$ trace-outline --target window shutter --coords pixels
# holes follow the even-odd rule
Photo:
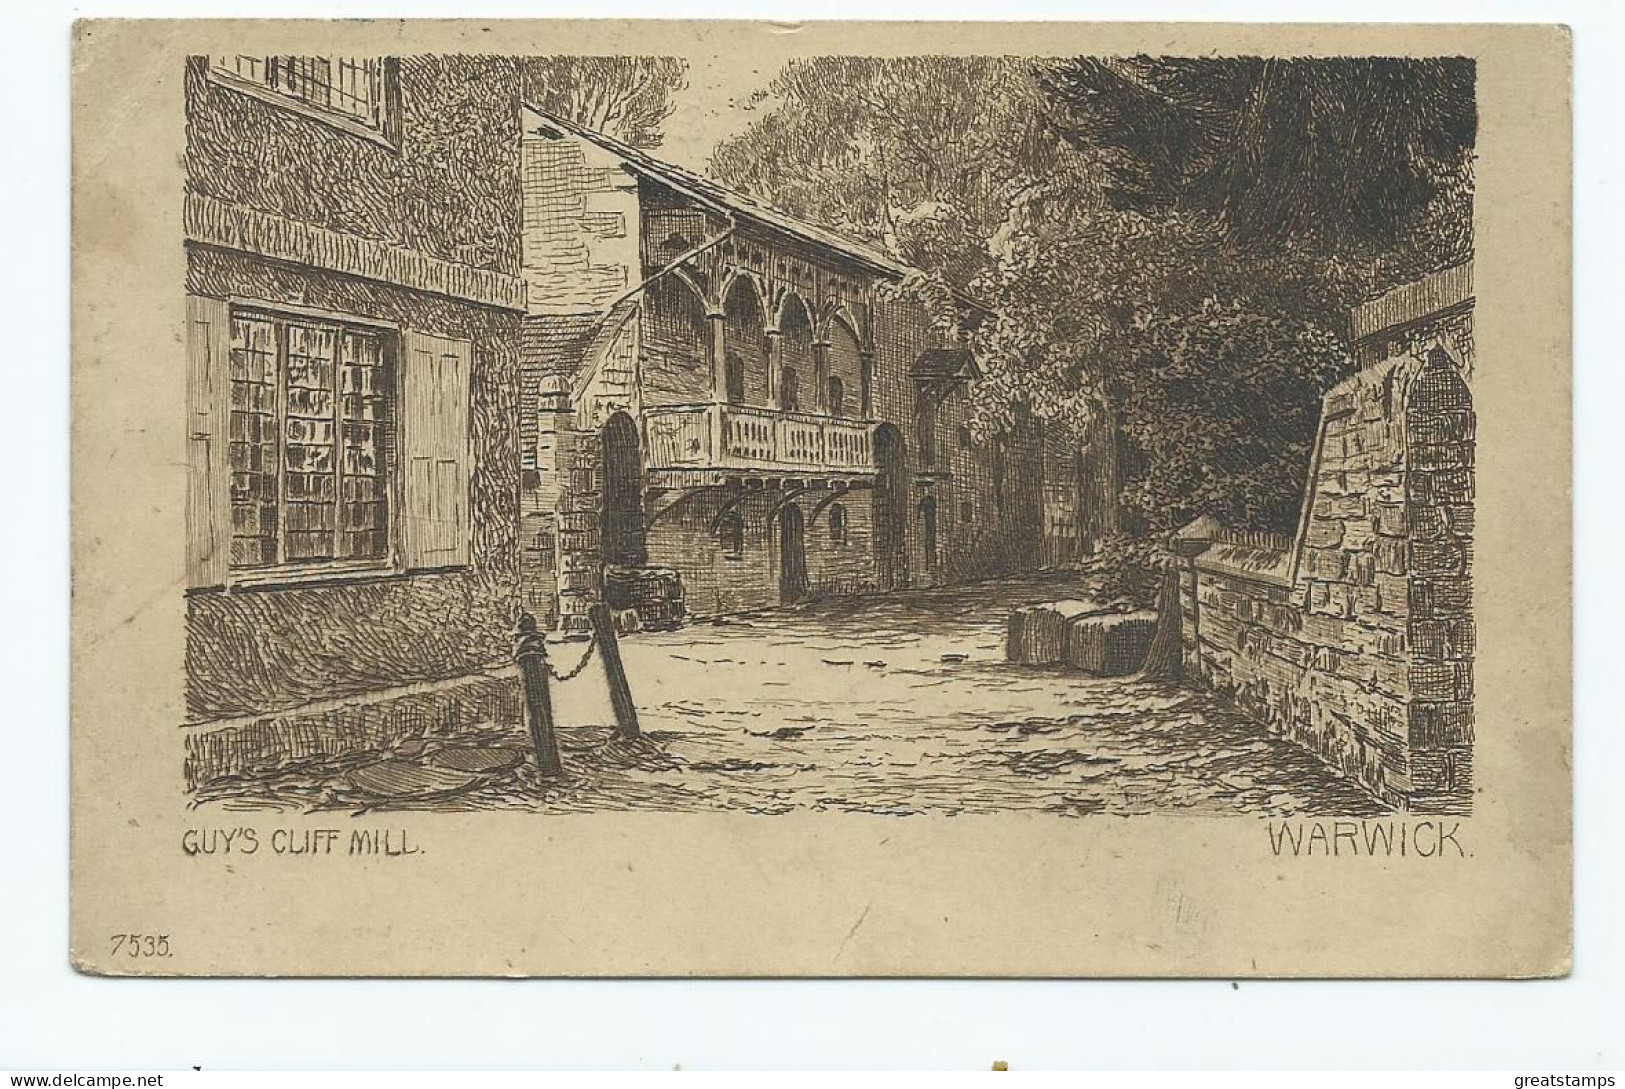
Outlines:
[[[413,570],[469,564],[469,502],[471,467],[469,439],[471,343],[411,332],[403,336],[402,425],[402,464],[404,468],[404,510],[403,549],[406,567]]]
[[[226,583],[232,537],[229,458],[230,321],[227,303],[217,299],[187,296],[187,442],[188,490],[186,514],[188,588],[220,587]]]

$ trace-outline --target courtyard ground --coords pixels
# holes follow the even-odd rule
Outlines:
[[[304,809],[465,809],[745,811],[838,810],[900,815],[1041,811],[1070,815],[1166,812],[1371,815],[1383,808],[1299,747],[1269,734],[1204,691],[1130,678],[1101,678],[1004,662],[1004,623],[1012,607],[1076,594],[1065,577],[1046,576],[880,597],[840,600],[623,637],[622,650],[644,734],[633,742],[616,739],[599,661],[553,692],[565,777],[545,784],[535,776],[522,723],[491,723],[457,736],[408,741],[395,750],[296,768],[229,789],[229,805]],[[412,779],[397,792],[378,786],[415,767],[443,770],[455,789],[437,791]],[[579,659],[583,643],[554,646],[554,667],[564,672]]]

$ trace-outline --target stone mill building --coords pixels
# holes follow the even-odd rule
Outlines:
[[[972,441],[966,391],[979,373],[972,354],[895,289],[909,270],[883,254],[793,218],[646,153],[556,117],[525,110],[521,148],[524,203],[522,274],[529,298],[522,339],[522,594],[528,608],[572,630],[599,594],[649,625],[795,603],[811,597],[931,586],[1013,572],[1076,556],[1075,459],[1045,455],[1042,427],[1032,420],[985,444]]]

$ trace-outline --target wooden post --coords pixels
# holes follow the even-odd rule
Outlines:
[[[1183,646],[1180,574],[1181,563],[1171,560],[1165,567],[1158,601],[1156,626],[1143,671],[1144,677],[1173,680],[1181,678],[1183,670]]]
[[[527,612],[520,617],[516,637],[516,657],[522,674],[528,727],[535,754],[538,772],[544,779],[560,776],[563,770],[555,736],[548,675],[549,670],[545,640],[533,615]]]
[[[600,602],[590,607],[589,616],[604,668],[619,735],[625,739],[636,739],[640,734],[638,719],[621,656],[612,613],[608,604]]]

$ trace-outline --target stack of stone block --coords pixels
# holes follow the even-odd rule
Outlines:
[[[1135,673],[1142,668],[1157,624],[1154,612],[1127,612],[1080,600],[1064,600],[1018,608],[1011,613],[1007,626],[1007,661],[1029,665],[1060,665],[1098,676],[1113,676]]]

